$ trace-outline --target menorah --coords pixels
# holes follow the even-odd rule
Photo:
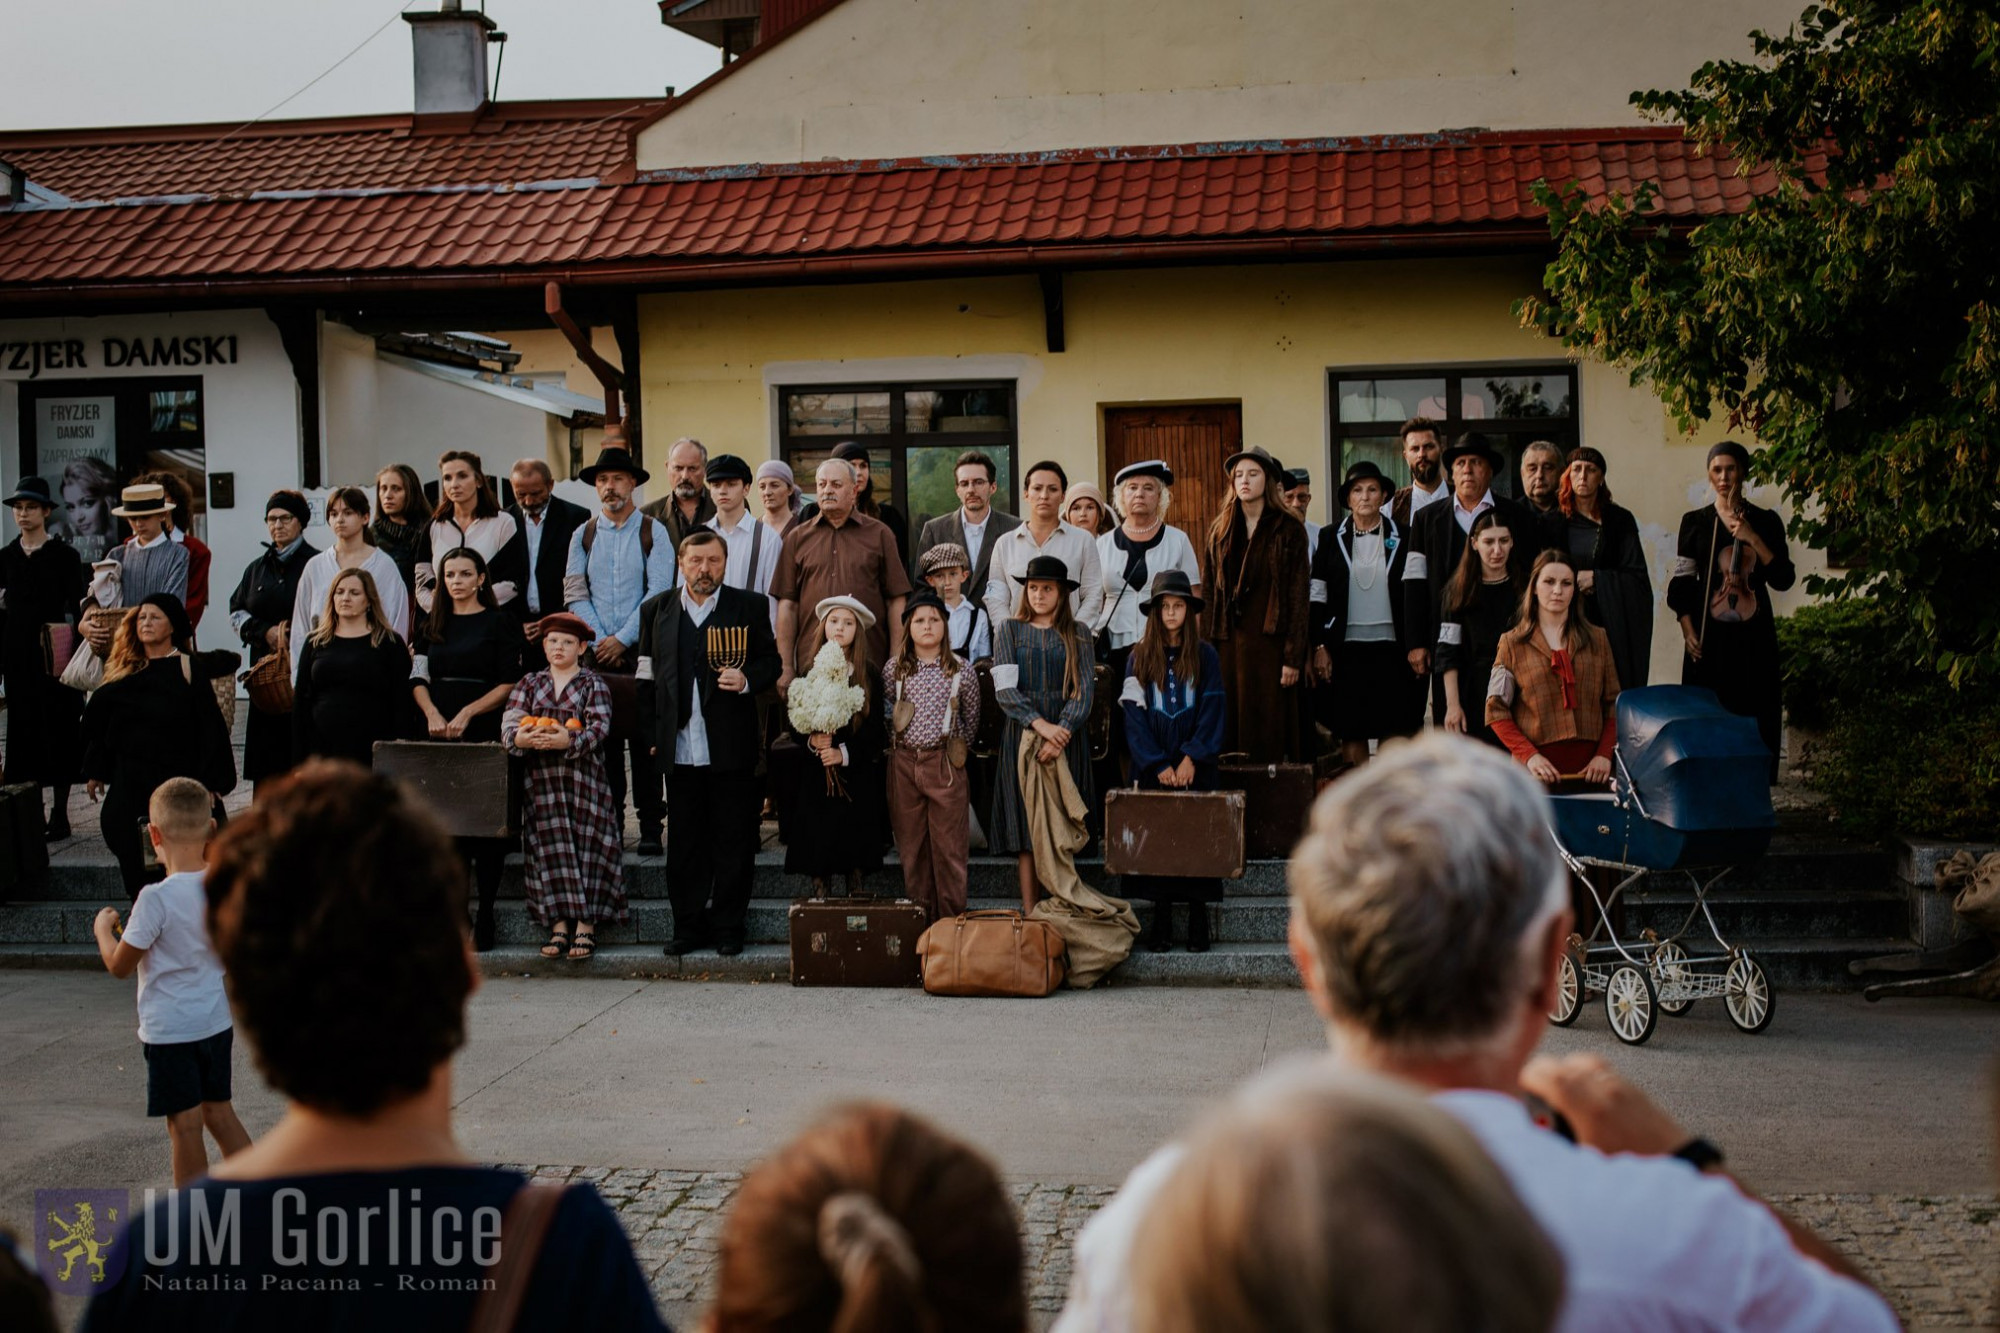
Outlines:
[[[707,628],[706,652],[710,668],[718,673],[728,670],[741,670],[747,660],[748,644],[748,626],[722,626]]]

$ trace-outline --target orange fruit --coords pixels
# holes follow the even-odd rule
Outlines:
[[[576,718],[570,718],[564,724],[567,729],[574,730],[580,730],[582,727],[581,721]]]

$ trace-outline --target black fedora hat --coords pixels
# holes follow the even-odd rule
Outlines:
[[[597,475],[604,471],[621,471],[633,476],[635,483],[642,485],[648,481],[650,475],[624,447],[611,446],[602,450],[594,463],[578,472],[579,478],[587,484],[594,484]]]
[[[1462,435],[1443,452],[1442,467],[1448,476],[1456,459],[1461,457],[1472,456],[1483,458],[1496,473],[1504,467],[1504,460],[1486,435],[1478,432],[1468,432]]]
[[[1396,488],[1390,478],[1371,460],[1364,459],[1355,463],[1348,469],[1339,491],[1339,499],[1343,508],[1349,508],[1349,496],[1353,487],[1363,481],[1376,481],[1383,489],[1386,496],[1394,494]]]
[[[1052,556],[1037,556],[1030,559],[1021,580],[1023,584],[1033,581],[1052,581],[1061,585],[1066,592],[1072,592],[1080,586],[1079,581],[1070,578],[1067,566],[1060,558]]]
[[[1204,600],[1194,593],[1189,578],[1182,569],[1170,569],[1156,576],[1147,599],[1140,606],[1141,614],[1150,616],[1154,604],[1161,596],[1176,596],[1185,601],[1190,611],[1198,613],[1204,608]]]
[[[31,502],[38,503],[50,509],[57,508],[57,502],[52,496],[48,480],[38,476],[26,476],[21,479],[13,493],[6,497],[4,504],[11,505],[22,502]]]

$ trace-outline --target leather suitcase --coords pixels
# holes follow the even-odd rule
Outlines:
[[[858,987],[919,986],[922,980],[917,941],[929,922],[923,906],[906,899],[846,898],[813,898],[793,902],[789,910],[791,975],[794,986],[843,986]]]
[[[43,885],[48,877],[49,859],[41,800],[41,788],[33,783],[0,786],[0,898],[13,896],[17,890]]]
[[[1187,791],[1116,788],[1106,794],[1104,820],[1105,866],[1107,873],[1208,878],[1239,878],[1244,874],[1246,800],[1242,791]]]
[[[1062,986],[1068,970],[1065,940],[1049,921],[1028,918],[1014,910],[982,910],[940,920],[930,926],[918,940],[924,988],[930,994],[959,997],[1045,997]]]
[[[407,784],[453,837],[502,838],[513,836],[509,755],[504,743],[490,742],[377,741],[374,747],[374,771]]]
[[[1226,758],[1220,765],[1219,786],[1244,792],[1246,799],[1246,854],[1252,859],[1288,860],[1305,830],[1317,791],[1314,765],[1298,763],[1258,764],[1231,762]]]

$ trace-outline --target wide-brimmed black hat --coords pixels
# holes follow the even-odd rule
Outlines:
[[[705,479],[710,482],[733,480],[749,484],[753,479],[753,474],[746,461],[736,455],[722,454],[708,460],[705,471]]]
[[[594,484],[597,475],[603,471],[614,471],[625,472],[633,477],[635,484],[643,485],[651,476],[625,448],[613,446],[603,449],[594,463],[578,472],[579,478],[587,484]]]
[[[1070,577],[1066,563],[1056,556],[1037,556],[1030,559],[1021,580],[1023,584],[1033,581],[1052,581],[1060,584],[1067,593],[1076,590],[1081,584]]]
[[[1363,481],[1376,481],[1383,489],[1386,496],[1394,494],[1396,488],[1391,480],[1373,461],[1364,459],[1355,463],[1348,469],[1339,491],[1339,502],[1343,508],[1349,508],[1349,496],[1353,487]]]
[[[52,496],[48,480],[38,476],[28,476],[22,478],[12,494],[6,497],[3,503],[10,505],[21,502],[34,502],[51,509],[57,507],[57,502]]]
[[[1444,450],[1441,461],[1444,471],[1448,476],[1456,459],[1465,456],[1483,457],[1497,474],[1504,466],[1504,460],[1486,436],[1478,432],[1467,432],[1454,441],[1451,446]]]
[[[1228,457],[1224,464],[1225,477],[1232,476],[1235,466],[1245,458],[1257,460],[1266,470],[1270,483],[1281,489],[1285,486],[1286,470],[1281,462],[1260,446],[1249,446]]]
[[[1193,592],[1191,583],[1186,573],[1179,569],[1171,569],[1161,573],[1155,577],[1150,593],[1140,607],[1142,615],[1150,616],[1155,601],[1164,596],[1175,596],[1184,600],[1192,612],[1199,613],[1204,607],[1204,601]]]

